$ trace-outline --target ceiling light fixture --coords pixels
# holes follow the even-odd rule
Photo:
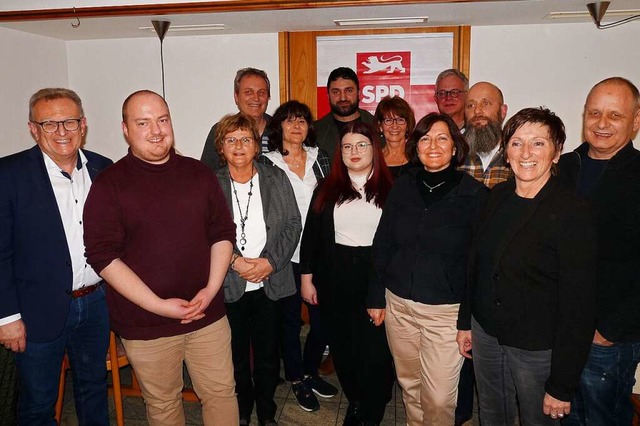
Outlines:
[[[194,24],[190,25],[177,25],[172,27],[167,30],[170,32],[192,32],[196,31],[225,30],[227,29],[224,24]],[[144,31],[155,31],[154,27],[140,27],[137,29]]]
[[[378,25],[389,25],[420,24],[427,23],[428,17],[424,16],[422,17],[405,17],[383,18],[367,18],[345,19],[334,20],[335,26],[355,26]]]
[[[584,19],[586,18],[591,19],[591,14],[587,11],[560,11],[556,12],[550,12],[544,19]],[[620,9],[618,10],[607,10],[607,17],[627,17],[633,15],[640,14],[640,9]]]
[[[605,24],[601,24],[601,20],[602,20],[611,1],[600,1],[596,2],[587,4],[587,8],[598,29],[606,29],[621,25],[625,23],[629,22],[635,19],[640,18],[640,14],[635,15],[621,20]]]
[[[164,71],[163,48],[163,41],[166,34],[170,26],[171,22],[167,21],[157,20],[152,20],[152,24],[154,29],[155,30],[160,41],[161,66],[162,72],[162,82],[163,98],[167,99],[166,98],[165,93],[165,75]]]

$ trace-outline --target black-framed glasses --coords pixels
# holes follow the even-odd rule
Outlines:
[[[223,139],[223,142],[228,146],[234,146],[236,145],[239,140],[243,146],[247,146],[253,143],[253,137],[244,137],[240,138],[232,137],[228,137]]]
[[[75,131],[79,129],[82,118],[75,118],[73,119],[68,119],[60,121],[55,121],[47,120],[49,121],[37,122],[33,121],[33,123],[38,124],[42,128],[44,132],[49,133],[55,133],[58,129],[61,123],[66,131]]]
[[[367,149],[368,147],[372,145],[372,143],[362,142],[358,142],[354,144],[343,144],[341,147],[342,153],[347,154],[351,154],[354,147],[356,151],[358,153],[364,153]]]
[[[387,126],[391,126],[395,123],[399,125],[402,125],[406,124],[406,119],[401,117],[397,117],[393,118],[388,117],[383,119],[383,124]]]
[[[464,90],[457,89],[454,89],[450,90],[438,90],[435,94],[436,98],[443,99],[447,97],[458,98],[462,93],[466,93],[468,91]]]

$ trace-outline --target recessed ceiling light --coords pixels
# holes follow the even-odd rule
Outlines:
[[[406,17],[384,18],[366,18],[348,19],[344,19],[334,20],[335,25],[340,26],[353,26],[376,25],[389,25],[410,24],[414,24],[427,23],[428,17],[425,16],[421,17]]]
[[[194,24],[190,25],[178,25],[172,26],[167,30],[170,32],[183,32],[206,31],[214,30],[216,31],[223,30],[227,29],[224,24]],[[146,27],[139,27],[139,30],[148,31],[155,31],[154,27],[150,26]]]

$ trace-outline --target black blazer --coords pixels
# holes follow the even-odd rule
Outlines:
[[[67,292],[72,290],[73,275],[70,256],[62,221],[40,148],[36,145],[31,149],[0,159],[0,319],[20,312],[27,329],[28,341],[48,342],[59,336],[66,322],[71,298]],[[99,172],[113,162],[98,154],[83,150],[88,161],[86,165],[93,182]]]
[[[475,295],[477,275],[476,263],[478,247],[483,243],[479,238],[498,207],[515,191],[515,183],[513,179],[495,186],[479,219],[479,228],[473,243],[469,259],[467,294],[460,309],[458,329],[469,330],[474,297],[491,298],[490,318],[495,336],[500,344],[533,351],[552,349],[551,373],[546,385],[546,392],[559,400],[570,401],[579,382],[582,369],[586,361],[595,329],[596,303],[596,243],[595,223],[587,203],[558,185],[557,179],[552,177],[536,196],[526,211],[502,237],[495,255],[491,278],[492,294]]]
[[[417,186],[417,178],[420,168],[412,168],[396,180],[387,199],[373,243],[373,259],[379,280],[371,281],[367,306],[371,308],[385,308],[384,288],[389,289],[394,295],[416,302],[435,305],[460,303],[465,293],[467,256],[472,237],[472,225],[486,198],[487,188],[466,173],[456,172],[461,181],[439,201],[426,208]]]
[[[615,342],[640,342],[640,251],[640,153],[630,141],[608,161],[604,171],[594,189],[585,197],[593,209],[597,224],[599,252],[598,265],[598,312],[597,329],[607,340]],[[582,165],[581,156],[588,152],[588,144],[584,143],[574,151],[561,155],[559,163],[559,182],[574,192],[576,188],[579,174]]]

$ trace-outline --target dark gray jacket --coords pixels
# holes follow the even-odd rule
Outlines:
[[[300,213],[297,207],[293,190],[285,173],[277,167],[268,166],[254,162],[259,175],[259,186],[262,200],[264,219],[267,235],[267,240],[260,257],[268,259],[274,271],[264,284],[265,293],[272,301],[294,294],[296,290],[292,268],[290,260],[297,246],[302,229]],[[234,302],[240,299],[246,290],[246,280],[242,279],[237,272],[229,270],[224,281],[224,299],[226,303]],[[226,166],[217,171],[217,176],[231,212],[233,216],[231,184],[228,167]],[[234,252],[239,253],[238,247],[234,247]]]

